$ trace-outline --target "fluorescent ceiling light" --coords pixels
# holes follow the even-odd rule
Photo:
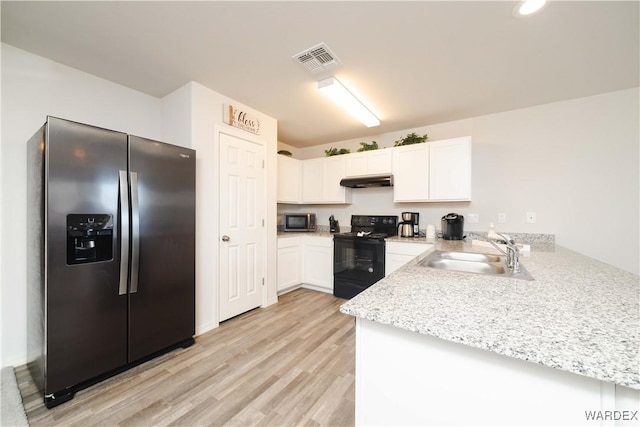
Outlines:
[[[526,0],[519,2],[514,9],[513,15],[516,17],[522,17],[531,15],[541,10],[546,3],[546,0]]]
[[[380,120],[357,98],[348,90],[334,77],[331,77],[318,82],[318,89],[326,96],[342,108],[353,117],[360,121],[367,127],[380,126]]]

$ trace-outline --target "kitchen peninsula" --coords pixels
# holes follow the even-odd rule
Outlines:
[[[341,311],[356,317],[356,425],[474,425],[567,424],[600,425],[592,420],[607,414],[627,417],[624,425],[638,425],[640,386],[640,318],[639,313],[640,289],[638,276],[557,246],[534,251],[520,260],[535,280],[531,281],[434,269],[421,266],[419,261],[435,249],[480,252],[491,250],[466,243],[437,240],[434,247],[343,305]]]

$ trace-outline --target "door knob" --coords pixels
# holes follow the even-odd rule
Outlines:
[[[231,239],[230,238],[228,235],[223,235],[222,237],[222,241],[227,242]]]

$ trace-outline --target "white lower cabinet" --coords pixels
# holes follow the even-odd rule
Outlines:
[[[278,238],[277,269],[277,289],[280,294],[301,286],[311,289],[329,293],[333,293],[333,237],[327,236],[299,235],[301,236],[283,236]]]
[[[283,293],[295,289],[300,286],[311,289],[328,293],[333,293],[333,237],[300,233],[304,235],[284,236],[278,237],[277,270],[277,293]],[[427,243],[386,241],[385,246],[385,276],[390,274],[433,246]]]
[[[277,267],[277,291],[280,292],[299,285],[301,282],[302,276],[301,272],[302,266],[302,248],[301,250],[302,237],[297,236],[293,237],[284,237],[278,238]]]
[[[356,318],[356,340],[355,413],[356,425],[397,426],[466,426],[473,425],[496,426],[529,426],[534,425],[581,426],[638,426],[638,421],[631,421],[631,417],[638,413],[640,391],[503,355],[361,318]],[[599,414],[609,413],[609,419],[588,419],[588,413]],[[620,415],[626,412],[630,421],[614,420],[612,415],[616,412]]]
[[[433,246],[433,244],[408,242],[399,242],[387,241],[385,247],[385,276],[387,276],[413,259]]]
[[[303,243],[303,286],[312,289],[330,293],[333,293],[333,237],[308,236],[304,236]]]

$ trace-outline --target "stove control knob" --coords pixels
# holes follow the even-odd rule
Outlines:
[[[368,270],[369,273],[373,273],[373,271],[374,271],[372,267],[369,267]]]

